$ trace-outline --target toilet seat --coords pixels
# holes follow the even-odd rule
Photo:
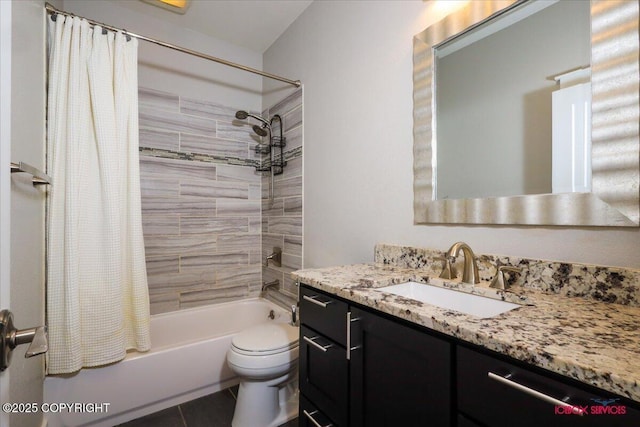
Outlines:
[[[232,344],[227,354],[227,361],[234,371],[240,375],[254,379],[271,377],[276,373],[283,374],[294,366],[299,356],[299,328],[285,323],[273,322],[267,322],[242,331],[232,338]]]
[[[232,351],[244,355],[266,356],[288,351],[298,346],[299,339],[298,337],[299,329],[286,323],[268,322],[245,330],[234,336],[232,340]]]

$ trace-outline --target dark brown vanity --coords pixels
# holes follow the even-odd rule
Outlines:
[[[584,426],[623,427],[640,425],[640,405],[628,399],[469,343],[302,284],[300,288],[301,337],[300,342],[300,426],[324,426],[448,426],[471,427],[549,426]]]

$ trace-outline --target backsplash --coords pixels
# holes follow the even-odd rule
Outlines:
[[[517,286],[521,286],[571,297],[585,297],[604,302],[635,306],[640,306],[640,270],[627,269],[621,268],[529,259],[498,255],[476,254],[479,273],[481,281],[490,281],[495,275],[498,266],[506,265],[523,268],[522,273],[507,274],[509,283]],[[443,261],[437,258],[442,258],[448,247],[441,250],[386,244],[376,244],[374,258],[376,263],[426,271],[430,275],[438,276],[442,270]],[[459,256],[454,264],[460,278],[461,277],[463,256]]]
[[[255,144],[250,125],[234,119],[236,109],[211,102],[189,99],[174,94],[141,88],[139,93],[140,158],[143,226],[151,307],[153,314],[260,295],[261,285],[261,175],[254,170],[260,161],[251,150]]]

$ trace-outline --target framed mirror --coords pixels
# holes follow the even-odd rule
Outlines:
[[[591,1],[584,10],[585,20],[590,20],[590,29],[579,30],[590,40],[580,42],[582,48],[569,47],[554,56],[567,57],[567,52],[587,50],[571,62],[554,64],[548,69],[558,70],[537,79],[556,78],[538,91],[518,82],[527,89],[510,105],[481,104],[478,92],[487,92],[492,103],[503,86],[510,86],[535,65],[551,60],[532,58],[532,50],[516,42],[513,33],[501,37],[514,41],[502,44],[503,48],[514,45],[524,48],[511,50],[503,60],[495,58],[499,44],[488,45],[488,39],[504,29],[513,32],[513,21],[534,28],[541,19],[555,19],[560,29],[566,17],[542,17],[542,13],[522,12],[531,9],[551,16],[555,1],[473,1],[414,37],[414,223],[516,224],[531,225],[618,226],[638,226],[640,206],[640,142],[638,1]],[[456,115],[476,102],[484,111],[497,110],[497,117],[506,116],[511,105],[523,104],[527,107],[513,117],[523,117],[538,128],[549,127],[547,132],[538,132],[537,140],[530,135],[523,136],[506,133],[506,124]],[[590,110],[581,113],[587,124],[576,126],[572,118],[557,117],[556,94],[570,92],[582,85],[582,95],[588,99]],[[586,129],[580,136],[585,141],[577,163],[567,151],[556,151],[556,128],[567,128],[566,122],[572,122],[575,129]],[[556,173],[568,171],[584,179],[579,185],[560,185]],[[558,34],[545,41],[542,36],[526,36],[539,44],[550,45],[552,40],[569,38],[580,31],[573,29],[565,36]],[[488,67],[503,61],[517,78],[504,77]],[[527,169],[536,180],[514,186],[519,169]],[[468,55],[475,61],[467,66],[453,58],[472,48],[477,50]],[[547,112],[531,112],[532,99],[546,106]],[[489,78],[479,90],[468,84],[479,81],[483,72]],[[572,63],[577,65],[579,77],[564,87],[562,79],[575,79]],[[576,132],[569,129],[569,147],[576,148]],[[468,68],[473,68],[462,80],[450,82],[456,75]],[[508,152],[519,152],[520,164],[506,156]],[[503,146],[497,146],[494,135],[506,135]],[[493,90],[488,88],[494,75],[498,82]],[[501,163],[505,173],[502,177],[495,172]],[[553,110],[553,147],[551,139],[551,110]],[[519,62],[526,63],[520,71],[514,66]],[[485,131],[480,129],[484,121],[490,122]],[[465,163],[464,155],[478,164]],[[476,176],[472,174],[486,171],[493,173]],[[457,88],[459,93],[450,92],[448,88]],[[507,184],[516,188],[502,189]],[[457,97],[460,104],[452,104]]]

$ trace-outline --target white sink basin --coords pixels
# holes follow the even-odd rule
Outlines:
[[[416,300],[443,308],[448,309],[483,318],[496,316],[500,314],[519,307],[522,305],[481,296],[425,284],[416,282],[408,282],[375,289],[381,291]]]

